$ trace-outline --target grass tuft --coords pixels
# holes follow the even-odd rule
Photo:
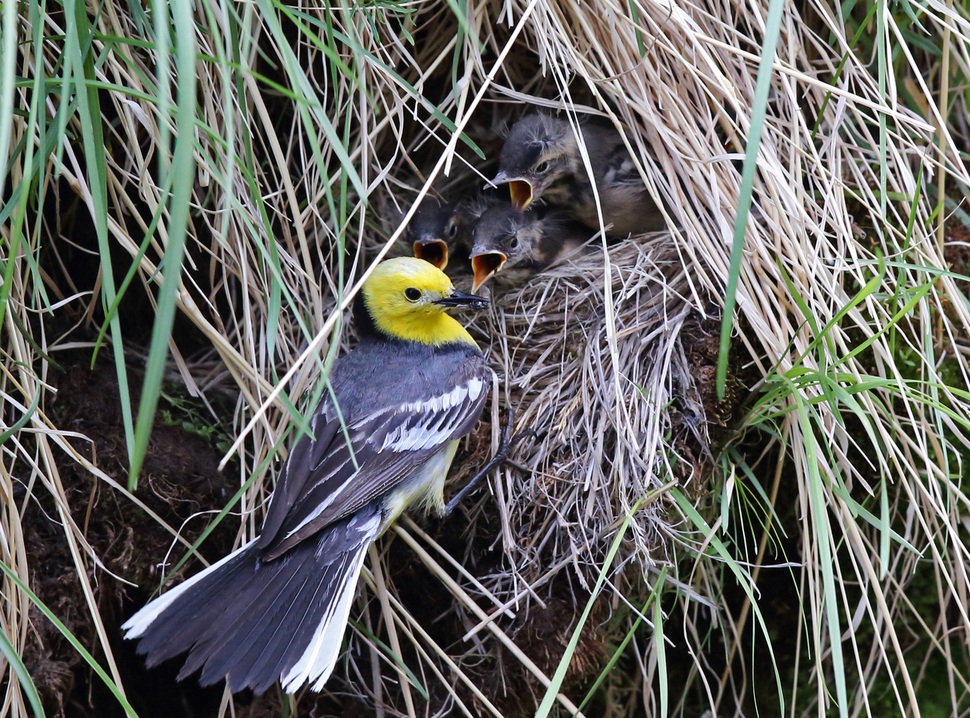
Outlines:
[[[189,704],[218,715],[383,712],[390,714],[547,715],[963,715],[970,707],[966,456],[970,445],[970,325],[966,147],[970,141],[970,13],[960,3],[786,3],[770,0],[731,4],[538,2],[358,3],[315,7],[274,2],[159,5],[26,1],[0,11],[0,324],[0,472],[1,650],[8,668],[0,716],[125,713],[162,716]],[[535,109],[605,117],[621,131],[644,181],[668,217],[668,231],[608,242],[600,239],[522,287],[492,289],[493,307],[470,327],[498,374],[486,423],[461,449],[449,493],[495,448],[508,406],[537,436],[450,522],[404,520],[373,550],[343,661],[323,694],[222,697],[174,682],[170,695],[145,694],[146,676],[116,628],[149,594],[257,534],[285,450],[325,391],[332,360],[353,342],[346,313],[363,280],[381,257],[404,253],[401,228],[421,198],[476,192],[495,171],[503,130]],[[185,396],[192,425],[154,421],[159,397]],[[231,444],[199,426],[232,426]]]

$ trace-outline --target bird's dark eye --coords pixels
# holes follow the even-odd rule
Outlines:
[[[550,165],[549,161],[544,160],[536,165],[533,170],[534,174],[543,174],[549,169]]]
[[[509,245],[510,249],[516,249],[519,244],[519,240],[517,235],[512,235],[509,241]]]
[[[414,302],[421,298],[421,291],[415,288],[411,287],[406,289],[404,293],[406,298],[410,301]]]
[[[447,229],[448,238],[452,238],[456,236],[458,231],[458,227],[457,223],[451,223]]]

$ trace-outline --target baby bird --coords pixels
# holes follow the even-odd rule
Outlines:
[[[450,258],[467,254],[470,248],[473,223],[473,218],[469,216],[468,202],[444,203],[429,195],[424,199],[405,229],[404,238],[411,245],[414,256],[429,262],[439,269],[444,270]]]
[[[583,224],[592,229],[600,228],[592,185],[580,153],[578,140],[568,120],[541,114],[525,116],[513,126],[500,153],[500,170],[491,184],[509,184],[512,205],[523,211],[532,202],[541,199],[553,207],[569,209]],[[665,228],[663,216],[644,184],[620,136],[613,126],[593,118],[580,119],[579,128],[588,152],[594,182],[597,189],[605,223],[612,226],[606,236],[615,237]]]
[[[482,214],[474,231],[474,241],[471,253],[471,263],[474,276],[473,291],[477,291],[485,282],[500,272],[505,283],[518,284],[580,248],[589,237],[587,231],[569,220],[566,212],[519,211],[511,204],[491,207]]]

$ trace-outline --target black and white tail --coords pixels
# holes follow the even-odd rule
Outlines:
[[[278,681],[292,694],[306,683],[319,692],[335,667],[366,549],[383,528],[380,508],[365,508],[291,548],[278,558],[264,562],[256,542],[250,543],[146,605],[122,626],[128,639],[141,639],[137,649],[150,667],[188,651],[179,681],[201,669],[200,683],[206,686],[225,678],[232,692],[250,688],[259,694]]]

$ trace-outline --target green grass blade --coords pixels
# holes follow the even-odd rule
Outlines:
[[[704,537],[707,544],[720,558],[734,577],[750,604],[752,614],[755,618],[764,638],[770,661],[773,667],[777,693],[779,698],[778,715],[784,715],[785,711],[784,694],[782,690],[780,672],[773,647],[772,635],[757,602],[751,575],[733,557],[725,544],[680,489],[675,488],[670,493],[683,515]]]
[[[0,652],[7,661],[11,669],[16,676],[24,692],[36,718],[45,718],[45,712],[35,685],[20,656],[5,633],[0,630]]]
[[[116,294],[108,228],[107,166],[100,100],[97,88],[93,84],[96,80],[92,47],[94,29],[88,17],[85,3],[74,0],[66,0],[67,17],[73,17],[74,22],[67,23],[65,85],[71,81],[77,89],[78,119],[81,128],[88,184],[91,194],[91,212],[97,238],[101,268],[103,306],[107,308],[114,303]],[[129,457],[133,456],[134,429],[124,350],[124,343],[120,322],[115,318],[110,321],[113,356],[118,382],[126,445]],[[66,137],[66,128],[60,128],[59,137]]]
[[[536,714],[536,718],[546,718],[551,712],[561,688],[584,627],[588,620],[594,604],[601,592],[617,554],[632,520],[643,499],[634,505],[618,529],[617,534],[611,545],[592,591],[581,616],[571,636],[564,653],[545,693]]]
[[[654,587],[640,611],[636,613],[636,617],[620,643],[616,648],[590,688],[579,707],[580,712],[592,700],[596,693],[624,654],[642,622],[644,616],[651,605],[659,606],[660,600],[660,594],[665,583],[668,567],[663,565]],[[654,628],[655,634],[658,629],[658,625],[655,621]],[[656,622],[656,611],[654,618]]]
[[[771,0],[769,7],[752,110],[749,134],[746,147],[730,263],[725,291],[724,313],[722,318],[719,353],[716,377],[717,396],[722,399],[725,394],[730,341],[733,325],[733,318],[747,223],[752,198],[761,138],[763,132],[771,80],[783,10],[786,4],[784,0]]]
[[[5,562],[0,561],[0,570],[17,585],[18,589],[24,593],[33,604],[55,627],[81,656],[87,665],[94,671],[107,687],[128,716],[136,717],[137,714],[125,697],[123,693],[97,661],[73,634],[41,600],[29,588]]]
[[[177,136],[168,173],[162,172],[162,185],[171,189],[166,192],[169,218],[163,263],[164,273],[157,297],[157,305],[138,413],[128,486],[129,490],[136,489],[138,475],[146,454],[164,374],[181,281],[182,263],[187,235],[188,217],[195,174],[196,68],[196,49],[193,5],[187,0],[175,0],[170,4],[174,34],[177,39],[175,51],[178,88],[175,121],[180,131]]]
[[[654,601],[653,612],[654,631],[653,636],[657,658],[657,672],[659,683],[660,716],[669,716],[669,684],[667,678],[667,669],[666,650],[664,632],[664,617],[659,599]]]
[[[840,717],[848,717],[848,708],[845,661],[842,650],[842,633],[837,588],[833,567],[838,559],[831,552],[832,529],[827,519],[829,509],[824,493],[824,480],[819,470],[818,445],[808,406],[802,400],[801,392],[792,391],[792,398],[796,401],[798,421],[801,426],[807,465],[809,472],[807,497],[818,555],[817,561],[822,578],[823,617],[818,617],[827,629],[832,670],[836,686],[836,700]],[[815,658],[821,662],[821,636],[816,643],[819,650]]]
[[[18,27],[18,2],[4,2],[2,8],[2,15],[0,21],[3,31],[0,35],[0,163],[0,197],[5,196],[5,187],[9,166],[9,155],[14,115],[14,94],[17,63],[16,59],[19,36]]]

